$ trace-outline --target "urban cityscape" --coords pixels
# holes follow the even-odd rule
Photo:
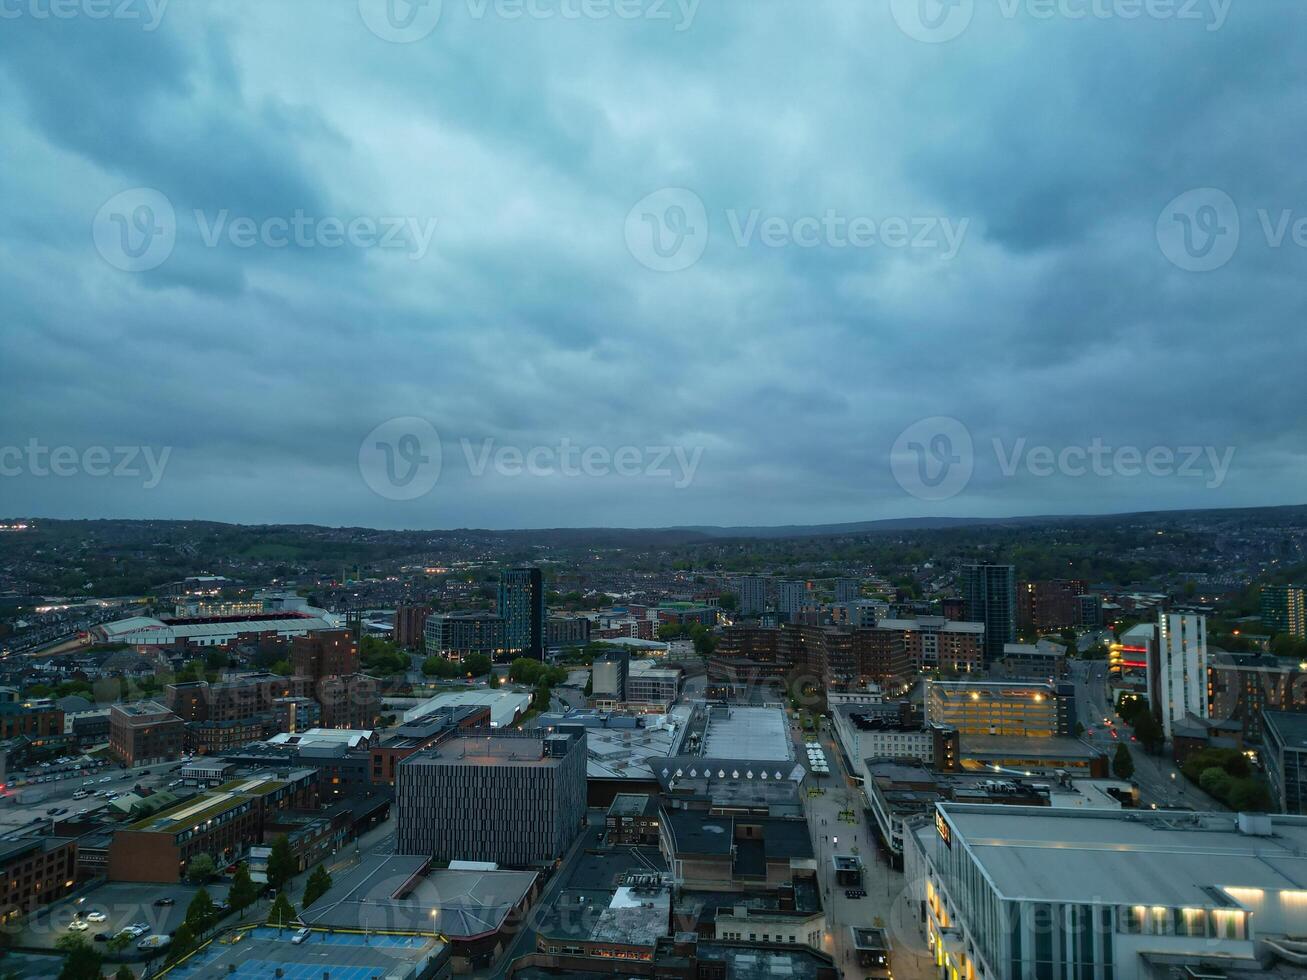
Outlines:
[[[1307,3],[1291,0],[0,0],[0,980],[1307,980],[1307,331],[1302,331],[1307,228]]]

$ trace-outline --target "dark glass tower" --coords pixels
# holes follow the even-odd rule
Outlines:
[[[545,611],[544,592],[541,573],[538,568],[507,569],[501,576],[498,594],[498,615],[505,620],[506,645],[512,654],[543,660],[545,651]]]
[[[1004,645],[1016,641],[1017,614],[1015,566],[984,563],[962,566],[962,585],[966,620],[985,623],[985,666],[1004,655]]]

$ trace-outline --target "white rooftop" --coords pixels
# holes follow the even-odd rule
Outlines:
[[[1218,902],[1209,889],[1307,890],[1307,818],[1277,816],[1270,818],[1273,833],[1265,837],[1239,833],[1237,814],[1054,809],[945,803],[938,805],[954,828],[954,847],[965,844],[1002,896],[1044,902],[1087,902],[1173,907],[1211,907]],[[936,835],[929,846],[940,846]],[[922,833],[936,834],[931,826]]]
[[[406,711],[402,720],[407,723],[445,707],[474,706],[488,706],[491,711],[491,727],[510,727],[529,707],[532,695],[511,690],[474,688],[465,691],[447,692],[436,696]]]
[[[729,705],[726,712],[716,711],[710,712],[701,754],[706,758],[723,759],[745,759],[765,761],[789,761],[794,757],[785,713],[779,708]]]

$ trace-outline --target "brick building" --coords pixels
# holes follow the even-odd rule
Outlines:
[[[110,711],[109,746],[111,754],[119,761],[130,767],[176,760],[181,756],[185,740],[185,724],[181,718],[157,701],[148,700],[112,706]]]
[[[59,900],[71,892],[76,881],[77,849],[74,839],[50,837],[26,837],[13,840],[0,841],[0,923],[25,915],[38,907]]]
[[[351,631],[342,630],[320,630],[293,638],[291,648],[291,664],[295,675],[316,680],[326,677],[355,674],[359,667],[359,655],[358,646]]]

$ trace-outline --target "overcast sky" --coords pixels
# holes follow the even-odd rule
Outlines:
[[[197,518],[409,527],[815,523],[923,515],[1006,515],[1301,503],[1307,485],[1304,306],[1307,265],[1307,7],[1290,0],[919,0],[702,2],[690,0],[327,0],[0,0],[0,324],[0,516]]]

